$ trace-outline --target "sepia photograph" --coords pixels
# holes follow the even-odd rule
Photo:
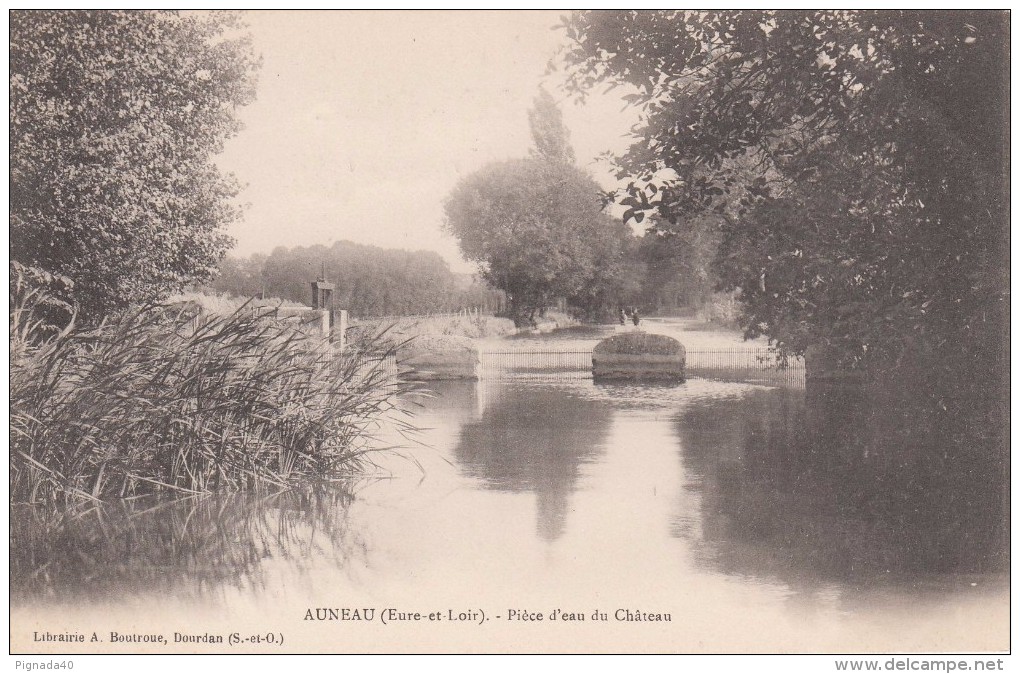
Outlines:
[[[162,655],[606,654],[703,656],[690,671],[710,671],[737,656],[781,656],[787,672],[814,662],[812,671],[1002,671],[1010,653],[1010,14],[1008,10],[9,10],[9,665],[12,671],[73,669],[78,656],[130,655],[131,672]]]

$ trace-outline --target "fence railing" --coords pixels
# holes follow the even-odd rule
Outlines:
[[[755,383],[801,385],[805,382],[805,368],[803,359],[794,357],[782,358],[778,352],[767,347],[738,347],[723,349],[687,349],[685,369],[688,376],[736,381],[747,381]]]
[[[687,349],[685,370],[687,377],[787,386],[803,386],[805,381],[805,368],[802,358],[783,359],[773,350],[765,347],[718,349]],[[592,349],[555,350],[504,349],[506,350],[482,351],[479,355],[478,375],[482,379],[503,379],[548,374],[569,378],[588,379],[592,377]],[[385,369],[396,374],[398,359],[392,354],[376,358],[368,357],[367,362],[378,363]]]
[[[783,359],[773,350],[766,347],[737,348],[722,349],[687,349],[685,369],[687,376],[778,385],[799,385],[804,383],[804,365],[802,359],[796,358]],[[579,378],[590,378],[592,367],[592,349],[543,351],[522,349],[516,350],[504,350],[481,352],[480,357],[480,377],[487,378],[509,377],[519,373],[555,373],[575,375]]]
[[[590,378],[592,367],[592,350],[557,350],[537,351],[521,349],[513,350],[487,351],[480,353],[479,374],[482,378],[498,378],[520,373],[540,373],[551,372],[576,375],[577,378]]]

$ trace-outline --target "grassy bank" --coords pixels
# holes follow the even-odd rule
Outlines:
[[[208,313],[224,315],[232,313],[244,306],[273,308],[282,307],[307,308],[306,305],[275,297],[265,298],[266,299],[239,297],[223,293],[216,293],[193,291],[189,291],[170,297],[168,302],[172,304],[192,303]]]
[[[449,336],[475,338],[492,338],[513,334],[515,330],[512,320],[484,314],[466,314],[411,317],[392,317],[377,319],[370,318],[353,321],[348,336],[352,341],[358,341],[384,332],[391,341],[397,342],[410,340],[422,336]]]
[[[237,490],[265,485],[285,486],[311,479],[332,479],[356,473],[370,461],[370,440],[382,414],[394,408],[394,397],[405,388],[356,347],[336,355],[328,344],[243,307],[223,316],[198,311],[193,305],[157,305],[131,309],[93,328],[69,327],[58,334],[40,332],[34,319],[41,300],[38,296],[15,303],[11,318],[10,437],[10,497],[12,502],[52,502],[64,500],[118,498],[163,491],[204,492],[220,489]]]

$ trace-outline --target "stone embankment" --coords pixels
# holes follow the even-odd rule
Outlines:
[[[473,339],[466,337],[442,335],[420,335],[397,349],[397,366],[400,373],[407,379],[422,380],[444,380],[477,379],[480,359],[478,348]]]

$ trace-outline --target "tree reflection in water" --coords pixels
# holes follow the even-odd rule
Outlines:
[[[511,385],[502,389],[498,398],[488,402],[480,419],[463,425],[454,455],[465,474],[479,478],[487,489],[517,492],[534,492],[537,498],[537,533],[543,540],[554,541],[564,533],[570,494],[575,490],[581,464],[593,460],[603,452],[610,423],[610,415],[593,413],[593,404],[561,390]]]
[[[266,588],[267,567],[273,560],[283,560],[299,572],[324,559],[342,568],[355,556],[365,554],[349,531],[346,512],[353,499],[351,492],[333,485],[323,485],[313,488],[269,494],[224,494],[171,500],[147,498],[100,504],[56,515],[31,506],[11,507],[10,588],[13,601],[77,598],[84,600],[116,597],[127,592],[173,591],[175,595],[202,596],[230,589]]]
[[[677,420],[684,462],[702,492],[701,526],[704,561],[728,573],[778,577],[785,580],[830,579],[861,581],[881,574],[978,573],[1004,571],[1006,564],[1005,458],[1001,424],[983,404],[950,412],[938,406],[923,405],[890,391],[868,392],[843,386],[811,387],[808,392],[777,390],[755,392],[739,400],[702,399],[685,408]],[[685,520],[678,519],[676,535],[686,535]]]

